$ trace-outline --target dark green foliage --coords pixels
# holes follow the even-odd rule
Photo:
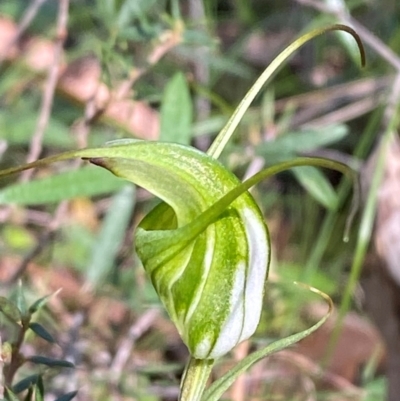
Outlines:
[[[33,322],[29,324],[29,328],[36,334],[43,339],[50,343],[54,343],[56,342],[52,335],[40,324],[36,322]]]
[[[73,399],[78,393],[77,391],[73,391],[63,395],[57,398],[55,401],[69,401]]]
[[[23,398],[24,401],[43,401],[45,392],[44,380],[43,376],[46,370],[40,369],[35,369],[39,373],[34,373],[24,377],[16,383],[13,383],[16,373],[29,361],[33,366],[45,366],[47,370],[58,368],[75,368],[74,364],[68,361],[40,355],[31,356],[27,358],[23,356],[21,349],[25,339],[26,333],[29,329],[42,339],[51,344],[55,344],[56,340],[42,324],[31,321],[41,309],[45,306],[48,301],[50,296],[43,297],[33,302],[31,306],[27,309],[24,292],[22,286],[18,286],[15,298],[15,302],[0,296],[0,311],[17,329],[15,339],[9,343],[3,343],[3,353],[2,357],[8,361],[3,372],[6,379],[5,396],[7,401],[14,401],[20,399],[15,395],[27,391]],[[76,391],[65,395],[67,399],[71,399],[76,395]],[[8,348],[10,352],[5,353]]]
[[[41,364],[45,365],[49,367],[57,367],[74,368],[75,366],[74,364],[68,361],[64,360],[49,358],[41,356],[32,356],[28,358],[27,359],[27,360],[36,364]]]
[[[13,392],[17,394],[22,392],[32,387],[38,382],[40,375],[38,374],[34,374],[27,377],[26,377],[15,384],[12,388]]]

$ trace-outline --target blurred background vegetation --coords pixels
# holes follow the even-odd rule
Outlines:
[[[235,384],[226,399],[306,400],[392,400],[400,339],[383,328],[386,321],[396,322],[400,317],[395,291],[400,283],[400,254],[396,261],[399,235],[387,239],[385,221],[394,219],[400,206],[394,201],[399,184],[398,163],[398,143],[393,134],[396,125],[400,66],[400,3],[394,0],[291,0],[276,2],[261,0],[58,0],[1,0],[0,11],[0,167],[4,168],[68,149],[102,144],[112,139],[131,138],[180,142],[206,150],[253,82],[280,51],[301,34],[315,27],[339,23],[351,25],[363,39],[367,54],[367,66],[361,69],[358,50],[351,36],[335,32],[318,38],[295,54],[253,104],[221,158],[241,179],[253,174],[263,167],[299,155],[323,156],[347,163],[361,174],[363,206],[350,230],[349,242],[342,242],[351,201],[351,180],[334,173],[302,168],[263,183],[253,190],[270,228],[273,247],[271,280],[304,281],[331,295],[339,311],[318,333],[295,348],[271,357]],[[135,225],[156,202],[148,193],[95,168],[76,160],[0,181],[0,296],[17,301],[23,295],[28,303],[59,290],[34,317],[56,340],[51,347],[40,334],[28,330],[19,348],[24,356],[39,355],[73,362],[76,368],[50,369],[44,364],[27,362],[16,373],[12,384],[35,372],[43,373],[48,400],[78,389],[77,400],[167,400],[177,398],[179,379],[188,353],[158,302],[134,252],[132,243]],[[283,287],[267,285],[264,317],[253,341],[242,346],[218,365],[215,378],[256,345],[307,327],[325,312],[320,304]],[[6,316],[0,317],[1,341],[15,343],[15,331]],[[381,200],[379,189],[386,183],[390,196]]]

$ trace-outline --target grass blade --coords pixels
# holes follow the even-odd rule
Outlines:
[[[35,205],[55,203],[76,197],[94,196],[112,192],[123,187],[126,183],[108,172],[91,166],[86,166],[80,169],[63,173],[53,176],[24,183],[19,183],[8,186],[0,191],[0,204]]]
[[[113,263],[123,240],[128,226],[135,202],[135,187],[132,185],[126,185],[123,189],[114,196],[112,203],[104,220],[101,230],[93,248],[91,260],[88,266],[86,275],[87,279],[91,285],[95,286],[103,281],[113,267]]]

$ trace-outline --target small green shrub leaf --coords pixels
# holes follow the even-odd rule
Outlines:
[[[47,295],[35,301],[28,309],[29,313],[33,314],[39,310],[47,303],[49,299],[53,294],[49,294],[51,295]]]
[[[74,391],[63,395],[57,398],[55,401],[69,401],[71,400],[77,395],[78,391]]]
[[[43,339],[50,343],[56,343],[56,341],[52,335],[40,324],[36,322],[33,322],[29,324],[29,328],[37,335]]]
[[[21,313],[17,306],[6,298],[4,297],[0,297],[0,311],[7,319],[16,324],[19,324],[21,321]]]
[[[29,361],[38,364],[42,364],[51,367],[59,367],[70,368],[74,368],[75,366],[73,363],[66,360],[50,358],[41,356],[32,356],[26,359]]]
[[[192,103],[187,83],[185,77],[182,73],[176,73],[167,84],[162,101],[160,121],[161,126],[160,131],[160,141],[173,142],[183,144],[189,144],[191,137],[192,112]]]
[[[33,395],[34,397],[34,393],[35,395],[36,384],[32,384],[34,385],[30,386],[26,395],[23,399],[23,401],[34,401]]]
[[[117,25],[121,32],[124,32],[128,27],[132,25],[132,21],[138,20],[142,20],[146,18],[146,16],[153,7],[157,0],[139,0],[133,1],[129,0],[125,0],[121,5],[119,9],[117,20]]]
[[[33,374],[23,379],[16,384],[12,387],[12,391],[17,394],[28,389],[29,388],[33,385],[37,383],[39,376],[39,374]]]
[[[35,401],[44,401],[44,387],[43,380],[42,376],[39,376],[35,387]]]

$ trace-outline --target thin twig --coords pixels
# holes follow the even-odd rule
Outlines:
[[[40,155],[42,148],[42,144],[43,138],[51,113],[55,90],[59,75],[60,69],[60,61],[63,49],[63,45],[67,35],[67,29],[69,0],[59,0],[59,8],[57,20],[57,29],[54,50],[54,57],[53,62],[49,69],[48,77],[42,99],[40,114],[37,123],[36,128],[31,140],[29,152],[27,158],[28,163],[37,159]],[[32,170],[29,170],[21,176],[21,181],[27,181],[32,175]]]
[[[149,69],[153,66],[173,48],[177,46],[182,41],[183,24],[177,23],[173,31],[164,32],[158,44],[152,50],[148,56],[146,61],[146,65],[142,67],[136,67],[131,70],[128,79],[121,83],[118,89],[114,92],[109,92],[107,100],[99,102],[99,94],[102,93],[104,97],[104,88],[101,87],[101,83],[99,80],[97,89],[89,100],[86,102],[85,115],[83,119],[77,122],[75,129],[80,147],[83,147],[82,143],[86,143],[86,139],[89,133],[90,128],[94,121],[103,116],[114,101],[119,101],[128,97],[130,91],[135,82],[149,71]]]
[[[384,113],[385,123],[385,124],[389,124],[389,122],[398,107],[400,99],[400,69],[399,71],[392,83],[391,87],[391,91],[388,97],[387,104],[387,106]]]
[[[87,146],[88,137],[90,132],[90,129],[92,125],[104,110],[104,108],[97,107],[96,102],[96,96],[99,90],[100,86],[98,85],[93,95],[86,103],[84,114],[83,118],[79,120],[74,124],[73,131],[75,134],[79,149]]]
[[[82,310],[73,314],[72,318],[72,322],[66,334],[68,340],[62,345],[63,351],[63,359],[64,359],[78,365],[82,362],[82,352],[79,346],[80,335],[80,331],[85,321],[86,317],[86,313]],[[63,391],[68,392],[73,391],[79,387],[78,380],[78,373],[76,369],[65,369],[62,375],[59,376],[59,378],[63,383]]]
[[[159,310],[154,308],[147,311],[130,327],[128,335],[124,338],[119,347],[110,368],[112,380],[117,383],[129,358],[131,354],[136,341],[143,335],[143,333],[149,329],[159,314]]]
[[[4,153],[6,152],[8,145],[6,140],[0,139],[0,160],[1,160]]]
[[[345,123],[346,122],[354,119],[366,114],[371,111],[377,108],[382,101],[379,97],[367,97],[367,98],[360,100],[354,102],[350,104],[328,113],[320,117],[318,117],[301,125],[305,128],[309,128],[316,129],[327,126],[331,124]]]
[[[41,254],[41,253],[52,239],[54,235],[57,230],[61,225],[64,220],[68,205],[68,201],[62,201],[58,206],[54,214],[54,216],[47,226],[46,232],[44,232],[37,242],[36,246],[32,248],[22,260],[12,275],[7,281],[4,285],[9,285],[15,283],[24,273],[33,259]]]
[[[7,45],[3,54],[0,55],[0,65],[4,60],[12,47],[18,42],[23,34],[32,22],[36,16],[40,8],[47,0],[32,0],[28,7],[26,8],[25,12],[20,21],[16,32]]]
[[[26,270],[30,262],[37,256],[41,253],[46,246],[51,240],[54,233],[53,231],[47,231],[39,238],[36,245],[27,253],[19,264],[19,265],[10,277],[4,284],[6,287],[12,284],[15,284],[17,280],[21,277]]]

